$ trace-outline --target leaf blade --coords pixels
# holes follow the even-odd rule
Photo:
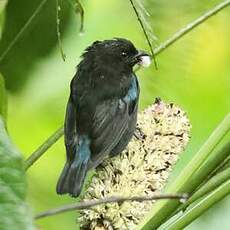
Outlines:
[[[0,117],[0,204],[1,202],[0,211],[0,226],[1,230],[19,230],[17,229],[25,230],[32,230],[34,229],[31,216],[30,216],[27,204],[25,203],[26,187],[24,167],[21,155],[18,151],[14,146],[9,138],[7,133],[3,122]]]

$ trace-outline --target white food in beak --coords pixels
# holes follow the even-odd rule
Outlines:
[[[138,64],[144,67],[148,67],[151,63],[151,61],[150,56],[145,55],[147,56],[142,56],[141,55],[140,60]]]

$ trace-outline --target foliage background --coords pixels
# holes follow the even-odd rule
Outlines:
[[[138,48],[149,49],[130,5],[129,1],[113,0],[82,1],[85,11],[85,32],[82,36],[78,33],[80,21],[78,16],[66,5],[62,5],[63,18],[62,23],[63,47],[67,57],[66,62],[62,61],[56,41],[55,16],[55,0],[46,3],[43,8],[32,24],[3,60],[0,64],[1,71],[5,79],[10,95],[8,99],[8,130],[13,140],[26,157],[63,123],[65,107],[69,91],[69,83],[75,71],[75,67],[79,61],[79,57],[85,47],[95,40],[116,37],[125,37],[133,41]],[[156,96],[160,96],[164,100],[178,104],[187,112],[193,126],[190,144],[177,165],[175,174],[185,165],[216,126],[230,110],[230,48],[229,44],[230,38],[230,9],[227,8],[197,28],[156,58],[160,67],[157,71],[153,67],[138,72],[141,88],[140,110],[153,101]],[[75,201],[71,198],[57,196],[55,192],[56,182],[65,160],[65,153],[62,138],[53,148],[28,171],[28,200],[32,205],[35,213],[53,207]],[[219,2],[219,1],[198,0],[184,1],[180,0],[170,1],[145,0],[145,4],[151,15],[151,22],[159,43],[167,38],[173,33]],[[185,229],[206,229],[213,230],[220,226],[225,230],[229,225],[228,214],[230,210],[230,199],[228,197]],[[40,220],[36,223],[43,229],[76,229],[76,212],[72,212]],[[25,7],[28,1],[21,1],[11,0],[9,5],[15,11],[10,30],[17,32],[21,23],[14,23],[16,18],[20,22],[20,16],[30,15],[35,7],[41,0],[32,1],[33,5]],[[0,50],[4,49],[4,43],[0,42]],[[10,38],[4,42],[8,43]]]

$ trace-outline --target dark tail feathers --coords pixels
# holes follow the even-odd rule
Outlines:
[[[72,196],[74,197],[78,197],[81,192],[88,169],[88,166],[90,158],[90,152],[88,148],[79,148],[79,151],[77,151],[76,155],[73,161],[67,161],[59,179],[56,189],[57,193],[60,194],[64,194],[68,193]]]

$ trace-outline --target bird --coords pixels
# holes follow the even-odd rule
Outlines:
[[[115,156],[123,151],[133,136],[136,127],[139,96],[140,89],[137,77],[134,72],[134,66],[138,64],[146,67],[150,65],[151,59],[150,55],[144,51],[136,49],[134,45],[130,40],[123,38],[115,38],[108,40],[96,41],[86,48],[81,57],[81,60],[77,67],[77,71],[70,84],[70,95],[67,104],[64,125],[64,139],[66,151],[66,162],[58,181],[56,189],[57,194],[68,194],[73,197],[79,197],[88,171],[95,168],[102,163],[105,158]]]

